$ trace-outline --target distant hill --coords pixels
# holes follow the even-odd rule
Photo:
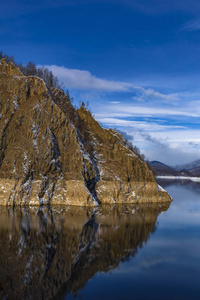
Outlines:
[[[191,177],[195,175],[196,174],[192,174],[190,171],[186,170],[181,170],[183,169],[178,170],[163,163],[158,161],[152,161],[150,162],[149,163],[150,167],[152,168],[155,173],[155,175],[160,176],[164,175],[177,176],[187,176]]]
[[[189,172],[193,174],[195,176],[200,176],[200,166],[198,167],[196,167],[189,170]]]
[[[195,176],[200,175],[200,159],[198,160],[193,161],[190,163],[186,164],[176,167],[176,170],[179,171],[181,170],[188,171]]]
[[[149,162],[149,163],[151,167],[154,171],[156,174],[157,175],[172,175],[176,176],[178,172],[179,171],[177,171],[171,167],[161,162],[157,161],[153,161]]]

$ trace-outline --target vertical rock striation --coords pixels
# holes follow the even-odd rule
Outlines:
[[[42,79],[35,76],[24,76],[13,63],[7,64],[3,58],[0,64],[0,204],[7,205],[62,204],[95,206],[101,203],[121,203],[126,202],[130,203],[148,201],[171,201],[169,195],[158,188],[152,173],[140,158],[130,150],[120,134],[110,129],[103,129],[83,106],[76,111],[62,90],[54,89],[48,89]]]

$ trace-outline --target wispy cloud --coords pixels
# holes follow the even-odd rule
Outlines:
[[[200,30],[200,19],[194,19],[196,20],[192,20],[188,22],[187,22],[180,27],[180,30],[191,32],[189,31],[196,31]]]
[[[48,67],[59,79],[67,88],[71,89],[94,92],[92,91],[111,92],[128,92],[133,94],[132,100],[139,102],[146,102],[144,101],[153,102],[157,101],[165,103],[164,102],[168,103],[170,102],[174,104],[180,101],[180,98],[183,96],[176,93],[167,93],[169,94],[162,93],[151,88],[147,88],[140,86],[134,84],[134,83],[115,81],[97,77],[87,70],[73,69],[67,68],[63,66],[51,65],[47,65],[43,67]],[[110,101],[114,104],[118,104],[120,101]]]
[[[200,141],[199,143],[193,142],[189,142],[189,145],[193,147],[194,148],[200,148]]]
[[[162,107],[156,106],[151,107],[149,106],[139,106],[128,104],[105,105],[98,109],[95,117],[99,122],[105,126],[118,128],[127,133],[128,136],[132,135],[134,145],[138,146],[148,159],[153,160],[160,160],[168,164],[174,164],[188,162],[191,160],[199,158],[200,132],[198,126],[197,126],[192,129],[192,123],[198,122],[200,116],[200,112],[196,111],[199,101],[195,101],[191,103],[186,103],[180,107],[171,107],[170,105]],[[189,128],[187,125],[186,120],[189,120]],[[182,119],[181,123],[176,121]]]
[[[48,65],[44,67],[48,67],[51,71],[52,69],[53,74],[57,76],[60,80],[62,82],[67,86],[67,88],[83,90],[97,90],[101,91],[120,92],[127,91],[133,86],[127,83],[126,83],[114,81],[110,81],[105,79],[98,78],[94,75],[92,75],[88,70],[70,69],[62,66],[50,65],[52,66]]]
[[[95,114],[95,119],[101,123],[107,126],[113,126],[126,127],[133,128],[139,130],[158,131],[181,129],[182,129],[186,128],[184,126],[168,125],[163,125],[155,123],[151,123],[143,121],[126,120],[114,117],[105,117],[104,114]]]
[[[180,129],[176,129],[170,130],[170,128],[163,131],[156,130],[148,131],[145,129],[132,128],[128,133],[134,135],[134,143],[138,146],[148,159],[153,160],[159,160],[167,164],[179,164],[191,161],[199,158],[199,147],[194,147],[194,143],[197,144],[200,142],[200,138],[198,138],[200,131],[198,130]]]
[[[126,105],[122,105],[118,104],[120,105],[115,105],[115,107],[113,107],[113,112],[115,113],[119,112],[120,114],[123,113],[128,114],[132,116],[152,117],[165,116],[183,116],[199,118],[200,116],[200,114],[193,111],[187,111],[187,108],[182,108],[182,110],[178,108],[175,109],[163,107],[152,107],[142,106]],[[108,108],[110,111],[111,109],[110,107],[110,109]]]
[[[137,95],[132,97],[132,99],[137,101],[139,102],[143,102],[146,100],[159,100],[165,102],[174,102],[179,101],[179,98],[177,94],[176,93],[170,94],[164,94],[154,90],[150,88],[146,89],[142,87],[135,87],[135,88],[137,91]]]
[[[91,108],[97,120],[103,125],[107,127],[117,128],[123,131],[129,139],[133,136],[134,144],[150,159],[157,159],[169,164],[172,163],[183,163],[199,157],[199,151],[198,144],[200,144],[198,125],[200,117],[199,102],[200,104],[200,93],[198,90],[192,91],[185,91],[171,92],[171,89],[160,89],[156,90],[145,85],[145,81],[141,86],[133,83],[110,80],[103,78],[99,78],[87,70],[71,69],[54,65],[48,67],[72,92],[72,96],[75,92],[76,98],[90,100]]]

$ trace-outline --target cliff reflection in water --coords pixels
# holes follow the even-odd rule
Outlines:
[[[4,207],[0,207],[0,297],[7,299],[50,299],[55,296],[61,298],[69,292],[76,294],[79,290],[83,288],[87,281],[100,271],[106,272],[118,266],[120,262],[126,260],[131,256],[136,254],[138,247],[142,247],[148,238],[151,232],[155,231],[156,227],[156,220],[160,212],[167,210],[171,203],[149,203],[151,204],[119,206],[112,207],[108,205],[94,209],[90,208],[76,207],[64,207],[22,208],[9,209]]]

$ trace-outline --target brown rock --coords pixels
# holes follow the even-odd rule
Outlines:
[[[104,129],[94,120],[89,111],[82,107],[76,111],[63,91],[55,89],[48,90],[43,80],[35,76],[24,76],[13,63],[6,64],[4,58],[0,64],[0,204],[11,205],[60,204],[66,204],[86,206],[87,205],[94,206],[100,203],[130,203],[146,201],[171,201],[169,195],[159,190],[152,173],[138,155],[134,154],[128,147],[121,135],[113,130]]]

